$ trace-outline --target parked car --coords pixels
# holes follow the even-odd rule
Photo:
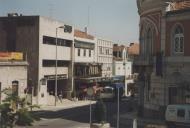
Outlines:
[[[182,127],[187,127],[189,128],[190,126],[190,106],[189,104],[185,104],[183,105],[168,105],[166,110],[165,115],[166,122],[169,128],[174,128],[172,127],[176,128],[177,126],[181,128]]]

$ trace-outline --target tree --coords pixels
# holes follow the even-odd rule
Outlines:
[[[10,127],[11,128],[16,124],[21,125],[32,125],[32,124],[34,120],[38,120],[40,118],[37,118],[28,110],[35,107],[40,107],[36,105],[32,105],[26,102],[25,98],[20,98],[17,93],[16,93],[10,88],[2,90],[2,93],[6,94],[6,98],[4,99],[2,104],[0,105],[1,117],[1,127],[4,128]]]

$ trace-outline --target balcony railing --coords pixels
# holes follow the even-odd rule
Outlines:
[[[126,76],[126,80],[137,80],[138,76],[138,73],[133,73],[135,74],[128,75]]]

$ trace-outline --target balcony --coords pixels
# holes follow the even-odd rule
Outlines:
[[[137,80],[138,78],[138,73],[133,73],[135,74],[128,75],[126,76],[126,80]]]

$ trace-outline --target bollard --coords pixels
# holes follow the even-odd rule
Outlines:
[[[137,119],[134,119],[133,122],[133,128],[137,128]]]

